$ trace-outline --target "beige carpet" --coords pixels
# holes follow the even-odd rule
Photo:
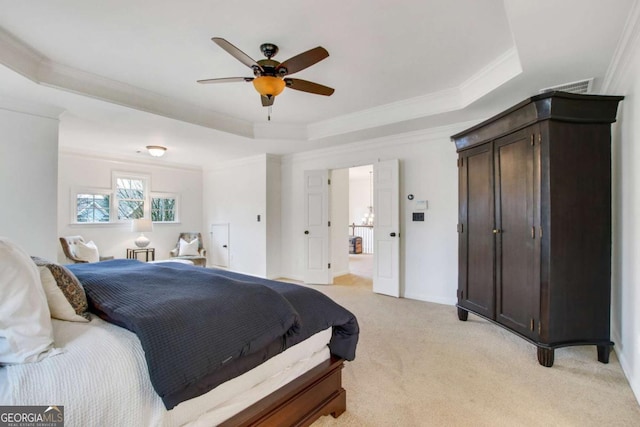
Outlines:
[[[330,286],[314,286],[353,312],[359,320],[361,331],[356,360],[347,363],[343,373],[343,385],[347,392],[347,411],[337,419],[323,417],[314,423],[314,427],[327,426],[632,426],[640,426],[640,408],[613,352],[608,365],[597,362],[595,346],[573,347],[556,350],[554,367],[542,368],[537,361],[535,347],[505,330],[470,314],[468,322],[458,321],[455,307],[372,294],[370,279],[348,274],[336,279],[337,284]]]

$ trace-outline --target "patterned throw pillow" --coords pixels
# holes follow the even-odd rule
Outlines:
[[[38,257],[31,257],[34,262],[38,267],[42,284],[46,294],[49,307],[52,317],[62,320],[82,322],[90,321],[91,318],[88,312],[88,304],[83,287],[73,273],[63,266]]]

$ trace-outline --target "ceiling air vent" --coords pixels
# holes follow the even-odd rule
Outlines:
[[[555,91],[561,91],[580,94],[587,94],[592,92],[593,78],[582,80],[563,84],[543,89],[540,90],[540,93],[543,93]]]

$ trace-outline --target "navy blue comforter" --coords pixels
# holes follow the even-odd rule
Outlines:
[[[300,286],[253,277],[225,271],[172,263],[147,264],[134,260],[112,260],[98,263],[68,265],[69,269],[76,275],[84,287],[91,310],[102,318],[136,333],[143,347],[152,383],[168,410],[183,401],[205,393],[221,383],[250,369],[289,347],[328,327],[334,327],[330,347],[333,355],[353,361],[359,332],[357,321],[353,315],[320,292]]]

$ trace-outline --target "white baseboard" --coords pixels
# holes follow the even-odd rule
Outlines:
[[[406,293],[402,296],[405,298],[435,303],[447,305],[454,305],[458,302],[456,298],[452,298],[434,297],[432,296],[413,293]]]

